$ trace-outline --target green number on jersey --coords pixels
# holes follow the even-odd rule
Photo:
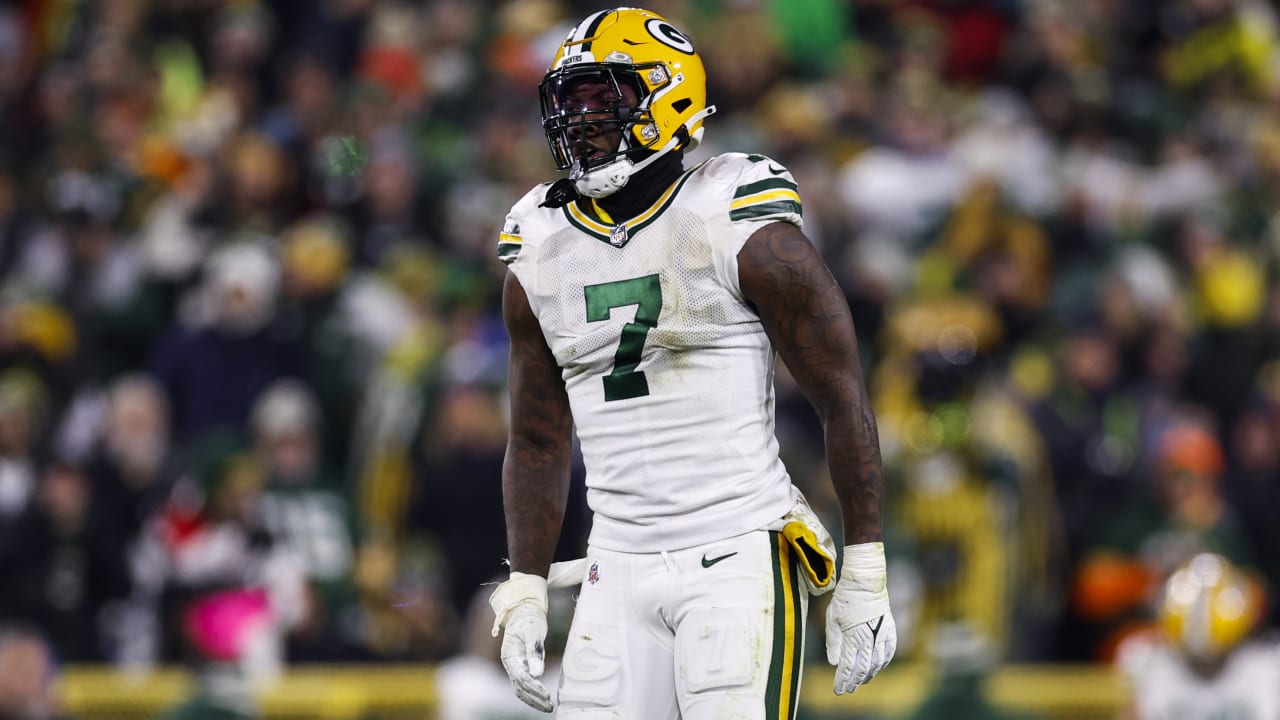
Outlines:
[[[605,401],[623,400],[648,395],[649,391],[644,372],[636,370],[640,362],[643,348],[648,332],[655,327],[662,307],[661,284],[658,274],[584,287],[587,319],[590,323],[609,319],[613,308],[637,305],[635,320],[623,326],[612,372],[603,378]]]

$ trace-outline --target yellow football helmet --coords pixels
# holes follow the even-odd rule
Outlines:
[[[539,89],[544,130],[559,170],[568,169],[580,193],[599,198],[618,191],[634,173],[669,151],[694,148],[702,137],[704,119],[716,110],[706,104],[706,72],[690,38],[657,13],[635,8],[618,8],[594,13],[573,28],[559,48]],[[621,140],[615,152],[601,154],[584,152],[580,140],[584,135],[598,133],[603,125],[621,132]],[[575,90],[586,83],[603,85],[605,101],[587,107],[575,95]],[[633,107],[628,101],[629,95],[637,98]]]
[[[1191,658],[1198,661],[1214,661],[1226,655],[1250,632],[1261,614],[1263,600],[1261,588],[1224,558],[1216,554],[1204,553],[1195,557],[1172,574],[1166,584],[1160,614],[1162,628],[1171,642]]]

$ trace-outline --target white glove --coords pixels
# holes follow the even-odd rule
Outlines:
[[[838,695],[853,691],[872,678],[891,661],[896,650],[897,634],[889,603],[886,566],[883,542],[845,546],[842,570],[827,611],[826,624],[826,645],[828,662],[836,667],[833,691]]]
[[[526,704],[540,711],[549,713],[554,709],[550,693],[539,679],[544,671],[545,641],[548,629],[547,618],[548,597],[546,577],[512,571],[508,580],[500,584],[490,597],[490,604],[496,615],[491,635],[497,637],[500,629],[505,629],[501,646],[500,657],[518,698]]]

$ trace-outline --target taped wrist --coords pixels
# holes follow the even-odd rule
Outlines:
[[[841,575],[834,592],[834,598],[828,612],[829,623],[833,612],[840,627],[847,629],[889,614],[890,608],[887,587],[887,574],[883,543],[878,542],[845,546]]]
[[[849,583],[856,589],[868,592],[879,593],[885,592],[887,587],[887,576],[886,561],[883,541],[845,546],[842,565],[841,577],[842,581]]]
[[[500,584],[490,596],[489,603],[495,614],[495,619],[491,632],[492,636],[497,637],[501,628],[505,627],[509,619],[514,615],[526,612],[537,612],[545,617],[548,606],[547,580],[543,577],[526,573],[512,572],[508,580]]]

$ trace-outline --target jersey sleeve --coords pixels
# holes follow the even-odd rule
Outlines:
[[[727,183],[728,204],[725,209],[730,229],[726,237],[713,239],[713,258],[717,275],[722,283],[740,297],[737,256],[751,235],[763,226],[776,222],[787,222],[802,228],[802,204],[795,179],[784,166],[764,155],[731,155],[718,158],[725,167],[714,169]]]
[[[498,237],[496,252],[499,259],[507,266],[513,265],[520,256],[525,246],[525,238],[522,232],[523,219],[537,210],[538,203],[542,200],[550,183],[543,183],[531,189],[513,206],[507,215]]]
[[[497,256],[505,264],[509,266],[516,260],[523,246],[523,239],[518,218],[514,210],[507,215],[502,229],[499,234],[497,246]]]

